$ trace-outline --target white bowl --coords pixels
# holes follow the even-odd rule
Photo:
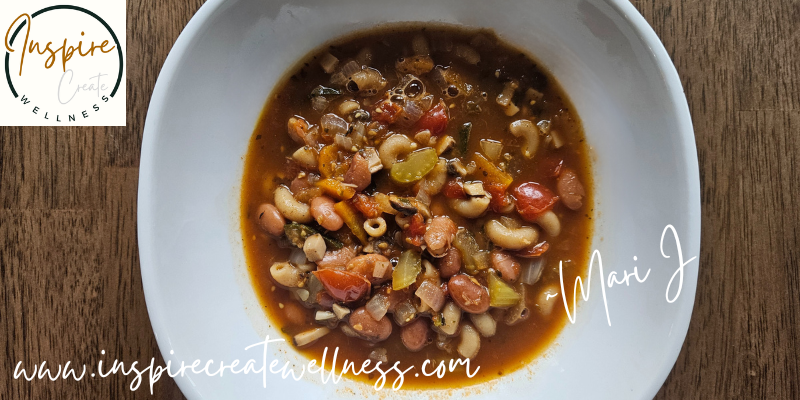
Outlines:
[[[674,240],[667,239],[663,258],[659,246],[662,231],[668,223],[677,228],[685,260],[699,255],[700,231],[699,175],[692,126],[679,78],[664,48],[647,23],[626,0],[508,1],[419,0],[386,2],[349,0],[335,2],[243,0],[209,1],[201,8],[180,36],[165,63],[150,101],[142,148],[138,205],[139,246],[144,289],[151,321],[164,358],[172,363],[214,360],[215,371],[221,361],[261,359],[262,352],[244,347],[279,334],[268,322],[254,294],[245,265],[239,229],[240,182],[248,141],[267,97],[276,82],[301,57],[332,38],[381,23],[405,21],[434,21],[495,29],[500,36],[535,55],[561,83],[583,121],[588,142],[594,150],[596,226],[592,246],[602,252],[605,273],[652,269],[646,281],[606,289],[609,326],[596,269],[592,274],[591,298],[579,306],[576,324],[568,324],[546,355],[527,367],[489,383],[441,392],[373,391],[372,387],[345,379],[337,384],[320,382],[319,375],[297,381],[269,373],[214,376],[188,373],[175,379],[189,399],[277,398],[282,395],[304,398],[348,398],[372,395],[384,397],[445,395],[487,398],[524,395],[545,398],[647,398],[655,395],[676,360],[688,327],[695,294],[698,264],[696,259],[686,266],[681,295],[673,304],[666,301],[665,289],[678,264]],[[268,348],[268,360],[293,361],[298,368],[307,361],[284,342]]]

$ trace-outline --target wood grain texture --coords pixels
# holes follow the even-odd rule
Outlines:
[[[632,1],[659,34],[681,77],[693,116],[700,166],[703,227],[698,288],[691,325],[678,361],[658,395],[658,399],[800,399],[800,141],[800,1],[636,0]],[[120,376],[103,379],[30,383],[10,378],[15,362],[93,363],[97,360],[161,360],[149,322],[142,290],[136,239],[136,195],[140,146],[147,107],[157,76],[170,47],[202,1],[128,1],[127,128],[0,128],[0,364],[0,399],[181,399],[176,383],[164,377],[155,387],[152,398],[147,390],[129,391],[130,379]]]

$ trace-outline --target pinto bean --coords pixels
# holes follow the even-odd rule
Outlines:
[[[274,205],[267,203],[263,203],[258,208],[256,212],[257,224],[262,230],[274,236],[279,236],[284,233],[285,219]]]
[[[500,250],[493,250],[491,253],[491,259],[492,267],[499,272],[503,280],[510,282],[514,282],[519,277],[521,270],[521,266],[517,260],[509,254]]]
[[[387,257],[377,254],[367,254],[358,256],[348,262],[346,268],[348,271],[360,273],[368,278],[373,285],[377,285],[391,279],[392,273],[391,262]],[[376,276],[376,267],[378,270],[378,276]],[[382,269],[383,273],[379,273]]]
[[[439,270],[442,277],[448,278],[456,274],[460,271],[462,264],[462,257],[460,251],[454,247],[450,247],[446,252],[443,257],[439,258],[438,264]]]
[[[385,316],[378,320],[373,319],[367,311],[365,307],[360,307],[351,313],[348,322],[349,326],[355,330],[363,338],[373,342],[377,342],[385,340],[391,335],[392,329],[392,324],[389,318]]]
[[[290,190],[294,193],[298,193],[305,189],[313,187],[313,184],[309,180],[307,174],[306,176],[293,179],[290,185]]]
[[[334,207],[335,203],[332,199],[326,196],[320,196],[313,199],[310,204],[310,211],[315,220],[326,230],[333,231],[339,230],[344,224],[343,219],[339,216]]]
[[[420,350],[429,343],[430,337],[430,330],[426,320],[419,318],[401,328],[401,339],[406,348],[412,352],[416,352]]]
[[[424,235],[424,239],[429,253],[435,257],[440,257],[444,256],[450,247],[453,240],[458,229],[457,225],[448,216],[436,216],[432,218]]]
[[[463,274],[452,276],[448,283],[448,288],[450,295],[453,300],[460,308],[469,313],[478,314],[485,312],[489,309],[490,301],[488,290],[479,284],[475,282],[468,276]]]
[[[344,176],[344,182],[350,184],[356,185],[356,191],[361,191],[368,187],[371,182],[371,175],[369,161],[359,153],[354,156],[347,171]]]
[[[565,168],[558,178],[557,183],[557,191],[560,199],[570,209],[575,210],[581,207],[583,203],[583,198],[586,194],[584,188],[575,172],[571,169]]]

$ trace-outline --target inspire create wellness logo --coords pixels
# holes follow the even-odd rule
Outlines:
[[[124,126],[126,122],[125,47],[125,2],[117,0],[83,1],[79,5],[57,4],[35,1],[0,2],[0,33],[4,39],[0,54],[3,74],[0,78],[0,126]]]

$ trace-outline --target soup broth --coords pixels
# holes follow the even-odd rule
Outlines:
[[[254,130],[245,161],[241,201],[243,242],[253,285],[270,320],[303,355],[320,360],[324,349],[338,348],[338,360],[348,359],[358,365],[368,359],[415,368],[404,377],[404,388],[438,388],[470,385],[502,376],[523,367],[552,344],[566,321],[559,280],[558,264],[563,261],[564,285],[570,294],[576,276],[585,273],[592,233],[592,173],[581,122],[559,84],[533,58],[500,40],[493,32],[440,26],[418,25],[377,29],[336,41],[304,58],[272,92]],[[429,359],[434,365],[454,359],[470,359],[470,373],[480,366],[476,376],[468,379],[462,366],[440,378],[421,374],[422,364]],[[373,382],[378,374],[351,378]]]

